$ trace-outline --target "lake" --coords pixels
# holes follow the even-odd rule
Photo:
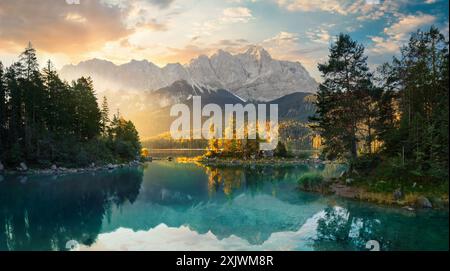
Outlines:
[[[198,165],[164,161],[154,161],[141,168],[127,168],[62,176],[29,176],[11,175],[0,177],[0,250],[66,250],[71,247],[82,250],[367,250],[366,245],[368,241],[379,244],[381,250],[449,250],[449,220],[448,211],[423,210],[412,212],[397,208],[390,208],[298,191],[296,182],[301,175],[312,170],[320,170],[330,174],[339,170],[338,166],[329,165],[318,169],[302,165],[285,167],[211,168]]]

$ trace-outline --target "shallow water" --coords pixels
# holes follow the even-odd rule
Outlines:
[[[334,174],[341,169],[332,166],[316,169],[307,166],[287,167],[263,167],[222,169],[202,167],[197,165],[163,161],[155,161],[147,164],[144,169],[118,169],[114,171],[61,176],[3,176],[0,180],[0,250],[67,250],[67,244],[82,250],[367,250],[366,243],[371,240],[377,241],[381,250],[449,250],[449,228],[448,211],[437,211],[429,210],[413,212],[395,208],[386,208],[369,204],[301,192],[296,189],[296,181],[303,174],[312,170],[319,170],[326,174]]]

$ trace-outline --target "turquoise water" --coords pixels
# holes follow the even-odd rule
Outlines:
[[[163,161],[155,161],[140,169],[120,169],[110,172],[101,172],[62,176],[4,176],[0,178],[0,250],[65,250],[68,243],[81,250],[367,250],[366,243],[370,240],[378,241],[381,250],[449,250],[449,222],[448,211],[422,211],[412,212],[401,209],[383,207],[301,192],[296,189],[296,180],[304,173],[313,170],[322,170],[327,175],[340,169],[336,168],[315,169],[304,166],[276,168],[272,167],[263,167],[223,169],[202,167],[197,165]]]

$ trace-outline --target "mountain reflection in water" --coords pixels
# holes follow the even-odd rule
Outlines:
[[[110,172],[99,172],[55,177],[49,176],[6,176],[0,183],[0,250],[65,250],[67,241],[74,240],[80,243],[81,249],[92,250],[326,250],[365,250],[367,240],[378,240],[382,250],[448,250],[448,211],[436,211],[410,212],[400,209],[386,208],[298,191],[296,182],[301,175],[312,170],[319,170],[326,174],[334,174],[340,170],[339,166],[331,165],[316,169],[305,165],[278,167],[267,166],[215,168],[161,161],[146,164],[144,169],[120,169]]]

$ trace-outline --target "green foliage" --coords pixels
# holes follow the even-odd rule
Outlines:
[[[346,159],[351,165],[351,175],[355,169],[356,175],[376,176],[382,179],[389,178],[408,182],[426,180],[433,182],[437,180],[448,180],[448,102],[449,84],[448,71],[448,41],[434,26],[425,32],[419,31],[412,35],[408,43],[401,50],[400,57],[379,67],[374,77],[368,69],[363,47],[348,36],[341,34],[330,48],[330,56],[327,63],[318,65],[324,79],[320,85],[317,97],[317,114],[311,119],[315,122],[313,127],[323,138],[323,153],[328,159],[341,158]]]
[[[280,141],[278,141],[277,145],[274,151],[274,156],[277,157],[287,157],[288,155],[288,153],[285,144]]]
[[[20,161],[41,166],[47,166],[52,163],[70,166],[85,166],[93,162],[101,162],[124,161],[134,159],[140,150],[139,136],[132,122],[123,120],[109,126],[107,99],[102,102],[102,109],[99,108],[91,79],[82,77],[70,83],[61,80],[49,61],[44,69],[40,72],[37,62],[36,52],[30,44],[20,56],[20,60],[5,69],[0,62],[0,160],[10,166],[16,166]],[[110,136],[106,131],[110,131],[114,136]]]
[[[399,96],[397,100],[400,113],[399,125],[390,131],[387,148],[384,153],[389,156],[400,156],[404,165],[414,169],[420,174],[429,176],[438,175],[443,179],[448,179],[448,94],[449,90],[448,71],[448,42],[445,38],[436,28],[432,27],[428,32],[418,31],[412,35],[409,42],[401,51],[401,59],[394,59],[391,65],[393,77],[392,84],[398,86]]]
[[[319,64],[318,68],[321,73],[324,80],[319,86],[319,90],[317,96],[317,115],[310,119],[317,123],[312,127],[317,130],[325,142],[324,151],[325,155],[330,158],[348,158],[355,159],[357,155],[358,143],[361,139],[359,135],[363,125],[368,131],[366,139],[369,145],[374,138],[374,136],[371,130],[374,122],[377,106],[375,105],[379,90],[375,88],[372,82],[372,75],[369,71],[367,64],[367,58],[364,54],[364,47],[351,39],[349,35],[340,34],[337,40],[330,48],[330,56],[328,62],[323,64]]]
[[[115,154],[117,154],[120,159],[125,160],[130,160],[134,159],[140,154],[141,146],[138,133],[134,125],[131,121],[127,121],[119,116],[114,116],[114,117],[108,130],[108,136],[111,143],[112,148]]]
[[[323,176],[319,173],[315,172],[307,172],[300,177],[298,181],[299,186],[304,190],[315,190],[321,186],[324,180]]]

